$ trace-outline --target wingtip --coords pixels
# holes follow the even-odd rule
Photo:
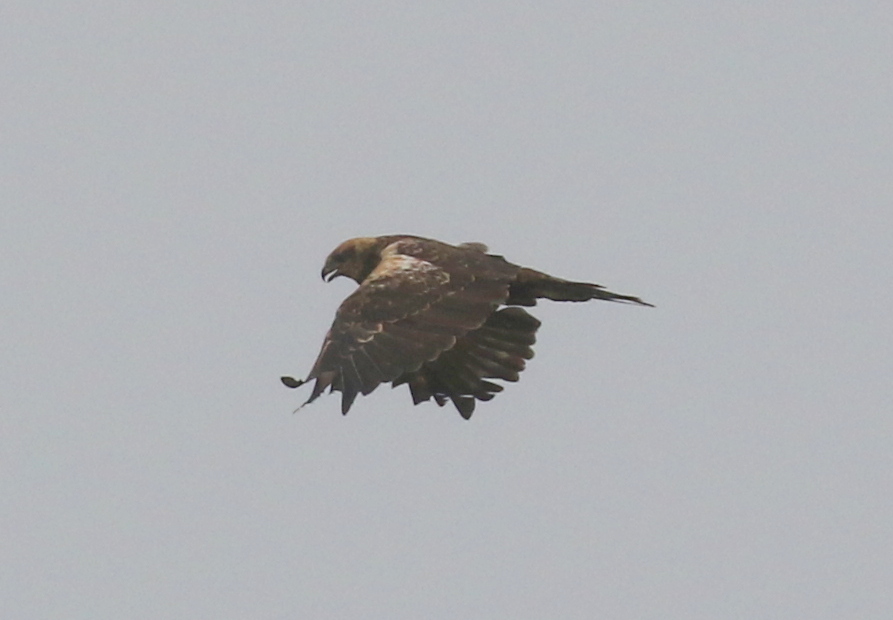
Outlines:
[[[451,395],[450,398],[454,404],[460,415],[465,420],[469,420],[474,412],[475,406],[475,398],[463,395]]]

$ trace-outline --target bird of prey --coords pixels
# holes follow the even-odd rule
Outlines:
[[[321,274],[325,282],[344,275],[360,285],[340,306],[315,363],[306,379],[280,378],[286,386],[294,388],[316,380],[306,406],[326,390],[342,392],[341,411],[346,414],[359,394],[368,395],[381,383],[408,384],[415,405],[433,398],[441,407],[451,400],[463,418],[469,419],[477,401],[488,401],[504,388],[490,379],[515,382],[533,354],[532,347],[540,322],[519,306],[534,306],[539,298],[579,302],[595,299],[652,306],[637,297],[612,293],[598,284],[568,281],[510,263],[478,242],[455,245],[409,235],[352,238],[340,244],[327,258]]]

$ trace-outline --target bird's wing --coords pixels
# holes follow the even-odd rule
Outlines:
[[[317,359],[306,381],[316,379],[308,404],[328,388],[342,392],[342,412],[346,414],[358,394],[368,394],[381,383],[394,380],[406,372],[416,370],[455,345],[458,338],[481,326],[507,296],[509,283],[516,275],[518,267],[482,253],[427,240],[405,239],[391,244],[382,253],[382,260],[373,272],[340,306]]]
[[[489,401],[504,387],[487,379],[499,379],[513,382],[519,380],[519,374],[534,355],[532,348],[540,322],[520,307],[506,307],[491,314],[483,325],[459,339],[454,347],[442,353],[436,360],[424,364],[416,371],[406,372],[394,384],[408,383],[415,404],[433,398],[441,407],[450,399],[465,419],[470,418],[474,410],[476,400]]]

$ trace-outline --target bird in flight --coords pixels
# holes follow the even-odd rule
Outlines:
[[[520,306],[533,307],[539,299],[580,302],[595,299],[652,306],[637,297],[614,293],[597,284],[569,281],[510,263],[478,242],[452,245],[431,239],[407,235],[352,238],[340,244],[327,258],[321,274],[326,282],[343,275],[356,281],[360,286],[340,304],[313,368],[304,380],[282,377],[281,382],[292,389],[316,380],[306,406],[327,390],[342,392],[341,411],[346,414],[359,394],[367,395],[383,383],[408,384],[415,405],[433,398],[440,407],[451,401],[464,419],[471,418],[477,400],[488,401],[504,388],[490,379],[516,382],[532,355],[536,332],[541,323]]]

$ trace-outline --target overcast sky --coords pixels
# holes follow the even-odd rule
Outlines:
[[[0,617],[30,620],[381,618],[841,619],[893,617],[893,61],[893,10],[877,2],[390,2],[12,2],[0,10],[0,361]],[[542,322],[536,353],[521,379],[464,421],[452,407],[412,406],[407,388],[380,388],[342,417],[336,396],[291,413],[310,393],[283,388],[278,377],[308,372],[336,309],[354,283],[319,281],[323,258],[344,238],[409,232],[450,242],[481,241],[514,262],[564,277],[597,282],[657,304],[655,309],[603,303],[541,305],[531,310]]]

